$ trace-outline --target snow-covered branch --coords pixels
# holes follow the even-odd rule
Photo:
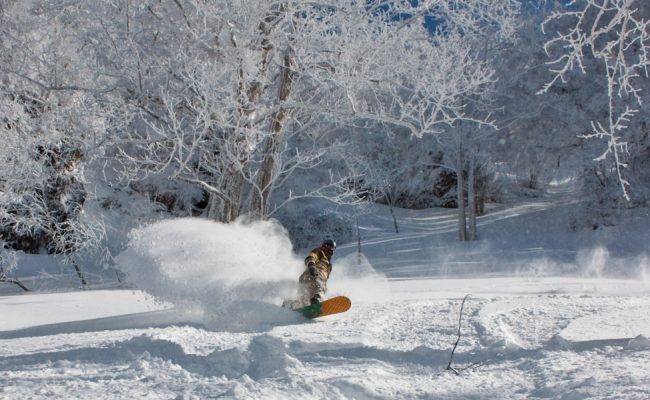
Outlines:
[[[10,272],[16,268],[17,265],[16,252],[8,248],[4,242],[0,242],[0,282],[3,282],[15,284],[25,291],[29,291],[29,289],[17,279],[9,277]]]
[[[607,141],[607,150],[595,160],[601,161],[612,157],[623,195],[626,200],[630,200],[629,183],[623,176],[622,170],[626,167],[622,156],[628,152],[628,143],[621,135],[630,119],[637,111],[636,106],[641,106],[642,102],[638,80],[648,76],[650,41],[650,21],[643,19],[638,11],[639,4],[638,0],[584,0],[571,2],[565,10],[553,13],[542,25],[544,30],[555,29],[555,36],[546,43],[545,48],[547,55],[553,59],[549,63],[554,76],[538,93],[546,93],[559,82],[566,82],[571,71],[577,69],[587,74],[585,60],[588,56],[600,61],[605,71],[608,100],[609,98],[607,122],[592,121],[592,134],[582,135],[583,138],[597,138]],[[631,107],[630,102],[636,105]]]

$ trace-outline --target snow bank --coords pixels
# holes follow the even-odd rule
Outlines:
[[[276,222],[235,223],[225,224],[199,219],[175,219],[162,221],[131,232],[127,250],[118,256],[118,263],[131,282],[159,299],[174,303],[177,309],[182,310],[211,328],[235,329],[252,329],[287,318],[286,313],[278,307],[283,298],[292,297],[295,292],[295,282],[302,269],[302,261],[291,253],[292,247],[285,230]]]

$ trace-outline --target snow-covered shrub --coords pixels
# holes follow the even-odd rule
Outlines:
[[[407,133],[377,132],[372,134],[374,140],[369,140],[363,135],[352,135],[349,139],[349,153],[343,161],[348,174],[356,177],[352,182],[358,193],[363,193],[367,200],[395,207],[417,209],[433,207],[456,207],[456,174],[447,161],[445,154],[432,136],[417,139],[412,137]]]
[[[129,187],[133,192],[146,197],[155,204],[151,207],[177,217],[196,216],[200,215],[205,208],[209,194],[196,187],[171,180],[164,177],[163,178],[157,177],[153,179],[151,177],[144,180],[130,182]]]
[[[31,148],[20,147],[11,149],[26,154],[19,167],[15,169],[8,168],[3,171],[3,190],[0,196],[0,235],[12,248],[29,252],[38,252],[45,249],[53,253],[71,252],[74,230],[83,228],[77,225],[87,194],[83,184],[83,177],[78,165],[82,158],[82,154],[79,148],[70,143],[63,141],[47,144],[38,144],[39,140],[28,141]]]
[[[17,261],[16,252],[12,249],[7,246],[5,242],[0,242],[0,282],[14,284],[26,291],[30,290],[18,280],[14,277],[10,276],[11,272],[17,267]]]
[[[57,99],[45,99],[29,91],[0,91],[0,137],[3,145],[0,149],[0,157],[4,166],[0,171],[0,237],[10,248],[31,253],[45,252],[64,255],[66,259],[74,264],[73,256],[81,250],[97,248],[103,237],[103,228],[101,220],[84,218],[84,205],[89,195],[85,183],[84,169],[86,162],[86,148],[85,138],[92,136],[78,111],[73,111],[80,99],[63,96]]]
[[[404,182],[408,185],[400,185],[394,205],[402,208],[421,209],[433,207],[441,207],[456,208],[456,191],[457,181],[455,172],[449,170],[444,168],[434,167],[429,167],[419,171],[413,171],[412,174],[404,176]],[[386,204],[387,200],[380,198],[378,202]]]
[[[574,214],[570,222],[570,227],[575,230],[586,228],[589,229],[597,229],[603,226],[614,226],[618,211],[628,207],[629,205],[624,198],[619,195],[620,183],[611,172],[606,170],[602,164],[595,164],[585,168],[580,180],[581,184],[579,190],[584,201],[577,204]]]

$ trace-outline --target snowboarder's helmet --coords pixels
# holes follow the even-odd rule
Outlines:
[[[323,242],[322,246],[325,247],[330,248],[332,251],[336,249],[336,244],[333,240],[329,239],[327,239]]]

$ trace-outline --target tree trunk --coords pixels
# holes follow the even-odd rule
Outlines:
[[[476,216],[480,216],[485,214],[485,205],[487,198],[487,179],[481,171],[480,172],[477,177],[475,174],[476,201],[475,208]]]
[[[66,258],[70,261],[74,268],[81,282],[84,287],[88,284],[87,283],[85,276],[80,268],[77,263],[71,255],[66,255]]]
[[[267,137],[263,161],[257,186],[259,192],[257,196],[253,196],[251,210],[254,213],[261,219],[265,219],[268,212],[268,204],[272,189],[272,185],[278,154],[278,150],[281,142],[283,129],[289,113],[283,106],[272,117],[270,135]],[[280,104],[288,99],[291,93],[293,80],[292,73],[292,69],[294,65],[294,53],[292,48],[288,48],[286,55],[285,53],[278,98]]]
[[[264,90],[262,82],[267,74],[269,64],[269,55],[274,47],[268,38],[286,10],[286,3],[272,5],[269,13],[259,25],[259,32],[261,39],[258,46],[261,50],[259,67],[256,80],[246,83],[243,65],[240,65],[239,76],[239,112],[244,126],[248,129],[252,128],[250,118],[257,110],[259,100]],[[243,172],[236,168],[229,168],[224,190],[228,195],[229,201],[224,202],[222,213],[222,222],[231,222],[239,217],[242,205],[242,193],[244,182]],[[261,180],[270,179],[271,175],[267,178],[267,174],[272,174],[274,161],[269,159],[268,155],[276,152],[277,144],[275,138],[269,138],[262,167]],[[289,72],[291,64],[287,64],[285,55],[285,64],[281,76],[280,101],[285,100],[290,92],[291,86]],[[285,117],[285,110],[280,109],[274,117],[271,128],[272,136],[280,135]],[[266,207],[265,201],[261,201],[257,205],[254,194],[250,210],[254,214]],[[234,34],[230,37],[235,48],[239,46]],[[246,161],[247,155],[240,160],[242,167]],[[260,219],[264,217],[265,212],[259,212]],[[281,120],[279,127],[275,126],[278,120]],[[286,90],[286,97],[282,97]]]
[[[227,180],[226,178],[227,185],[229,201],[226,201],[224,205],[222,221],[226,223],[232,222],[238,218],[240,214],[241,195],[242,191],[243,179],[241,172],[235,171],[231,168]]]
[[[222,199],[214,193],[209,193],[209,196],[207,209],[207,213],[205,214],[209,220],[220,220],[222,213]]]
[[[468,190],[468,202],[469,224],[469,235],[468,240],[477,240],[476,211],[476,202],[475,187],[476,183],[475,174],[475,160],[473,156],[471,156],[469,161],[470,163],[468,171],[468,180],[467,184]]]
[[[394,225],[395,233],[397,234],[399,233],[399,229],[397,220],[394,211],[394,203],[392,194],[387,196],[389,207],[390,213],[392,217]]]
[[[362,255],[361,246],[361,237],[360,233],[359,220],[357,216],[356,221],[357,237],[357,241],[358,253],[357,251],[358,265],[362,264],[361,263],[361,253]]]
[[[463,157],[463,130],[461,125],[459,130],[458,141],[458,155],[456,171],[457,179],[457,201],[458,213],[459,235],[459,240],[463,241],[467,240],[466,218],[465,209],[464,187],[465,187],[463,166],[464,162]]]
[[[394,208],[392,204],[390,204],[389,209],[390,207],[390,211],[394,224],[395,233],[398,234],[399,232],[399,230],[397,220],[394,212]]]
[[[538,184],[538,176],[536,172],[532,169],[530,169],[528,178],[527,187],[531,189],[537,189],[539,185]]]

